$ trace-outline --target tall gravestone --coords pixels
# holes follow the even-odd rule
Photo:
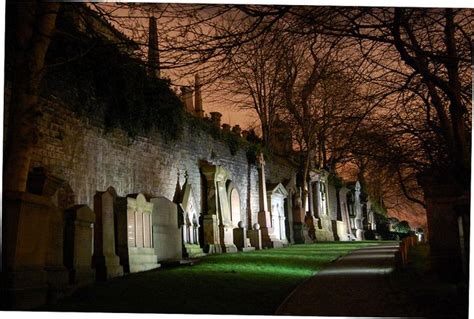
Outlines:
[[[359,182],[358,180],[355,184],[354,193],[354,208],[355,218],[354,220],[356,232],[356,239],[359,241],[364,240],[363,219],[362,213],[361,194],[361,187]]]
[[[148,202],[143,194],[130,195],[125,198],[116,198],[116,209],[115,209],[117,225],[117,251],[120,258],[120,262],[124,268],[124,271],[132,273],[157,268],[160,266],[157,261],[157,257],[154,249],[152,229],[152,221],[153,203]]]
[[[95,278],[95,273],[92,267],[93,241],[94,233],[95,213],[86,205],[76,205],[65,211],[65,234],[64,257],[64,265],[68,268],[69,272],[70,283],[79,286],[94,282]]]
[[[340,205],[342,222],[338,222],[338,229],[339,237],[341,241],[351,241],[354,237],[352,234],[350,222],[348,202],[347,201],[347,193],[351,191],[346,187],[344,186],[335,190],[339,192],[339,197],[338,195]]]
[[[284,202],[288,195],[288,193],[285,188],[280,182],[276,185],[268,185],[267,190],[268,201],[270,204],[270,209],[272,224],[273,232],[272,234],[275,240],[279,241],[278,246],[288,246],[288,240],[286,236],[286,227],[285,223]]]
[[[297,191],[296,180],[296,174],[293,174],[291,179],[286,183],[285,188],[288,194],[287,198],[285,202],[285,211],[286,215],[285,226],[288,240],[290,244],[295,244],[295,226],[296,222],[294,219],[293,213],[294,207],[295,195]]]
[[[94,210],[96,214],[96,219],[94,237],[94,246],[93,265],[96,270],[96,275],[98,280],[103,280],[124,275],[123,274],[123,268],[120,264],[119,258],[116,254],[115,240],[114,205],[116,194],[115,190],[110,186],[107,191],[97,193],[94,197]]]
[[[316,240],[321,241],[334,241],[333,227],[332,226],[331,216],[329,213],[327,183],[328,177],[328,173],[323,170],[315,172],[310,172],[310,177],[312,188],[313,208],[314,212],[314,216],[316,216],[317,223],[317,227],[315,227],[316,236]]]
[[[1,275],[2,283],[0,290],[2,297],[0,301],[3,309],[27,309],[39,306],[46,302],[48,288],[47,283],[47,272],[45,271],[46,255],[48,248],[48,238],[50,214],[51,203],[47,197],[21,192],[4,192],[3,197],[3,242],[3,262]]]
[[[176,204],[164,197],[157,197],[150,200],[153,205],[153,213],[152,217],[153,223],[153,238],[154,250],[158,261],[175,260],[180,260],[182,257],[182,248],[181,227],[178,223],[178,209]]]
[[[231,218],[233,230],[233,235],[234,243],[238,250],[244,252],[251,251],[255,250],[255,247],[252,247],[248,234],[247,228],[245,223],[242,219],[240,196],[238,191],[233,182],[229,182],[227,185],[227,195],[229,202],[231,213]]]
[[[272,224],[272,220],[270,212],[268,208],[268,203],[266,187],[265,172],[265,164],[264,157],[262,153],[260,153],[258,158],[259,170],[258,168],[259,180],[259,204],[258,223],[260,226],[262,242],[262,246],[265,248],[282,247],[283,245],[281,241],[274,235],[274,229]]]
[[[199,229],[201,226],[199,223],[200,216],[197,205],[195,199],[193,190],[191,185],[189,184],[187,176],[185,182],[183,186],[181,205],[183,216],[182,237],[185,257],[189,257],[190,258],[204,256],[205,254],[200,246]]]
[[[207,214],[203,216],[204,226],[204,237],[205,251],[209,253],[230,252],[237,252],[237,248],[233,241],[233,231],[230,208],[226,190],[226,182],[229,176],[229,172],[222,167],[214,165],[205,164],[201,169],[207,181]]]

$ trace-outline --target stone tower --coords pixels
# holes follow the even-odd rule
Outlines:
[[[148,55],[148,75],[156,78],[160,78],[160,64],[159,55],[158,42],[157,23],[156,18],[152,16],[149,19],[149,32]]]

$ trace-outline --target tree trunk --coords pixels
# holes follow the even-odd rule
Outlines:
[[[15,74],[13,79],[11,97],[9,109],[8,127],[4,161],[4,191],[25,191],[28,174],[33,148],[37,141],[37,126],[41,113],[38,103],[39,89],[45,66],[45,57],[55,28],[55,24],[59,3],[35,1],[17,2],[16,40],[15,55]]]

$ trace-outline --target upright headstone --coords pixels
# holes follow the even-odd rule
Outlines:
[[[273,230],[273,234],[275,241],[279,241],[278,246],[288,246],[288,240],[286,236],[286,232],[284,206],[284,202],[288,195],[288,193],[285,188],[280,182],[276,185],[269,185],[267,193],[268,201],[271,205],[270,211],[271,215]],[[275,248],[275,242],[274,245]]]
[[[188,181],[187,174],[186,179],[183,186],[183,190],[181,202],[181,206],[183,214],[183,219],[182,234],[184,250],[183,252],[185,256],[190,258],[204,256],[205,254],[200,246],[199,230],[200,226],[199,221],[200,213],[199,215],[198,207],[195,200],[194,193],[191,185]]]
[[[246,227],[242,221],[238,222],[238,227],[233,229],[234,235],[234,242],[237,248],[241,251],[245,252],[250,251],[254,251],[255,249],[256,248],[251,246],[251,242],[248,236]]]
[[[92,260],[94,233],[95,213],[86,205],[76,205],[65,211],[65,234],[64,257],[64,265],[68,268],[69,272],[70,283],[79,286],[94,282],[95,278],[95,272],[92,268]]]
[[[296,244],[305,243],[309,238],[307,232],[307,228],[305,224],[305,213],[304,206],[302,200],[302,192],[301,187],[296,187],[293,197],[292,213],[293,221],[293,231],[294,241]]]
[[[315,228],[316,236],[316,240],[321,241],[334,241],[333,227],[328,207],[328,195],[327,188],[328,173],[323,170],[310,172],[311,184],[315,186],[312,188],[313,192],[313,204],[318,227]]]
[[[223,167],[207,164],[202,167],[202,171],[207,180],[207,205],[208,209],[207,214],[203,216],[204,224],[204,237],[205,251],[209,253],[226,252],[237,252],[237,248],[233,241],[233,231],[230,208],[226,190],[226,182],[230,174]]]
[[[182,257],[182,250],[181,227],[178,223],[178,209],[176,204],[164,197],[157,197],[150,200],[153,205],[153,213],[152,217],[153,223],[153,236],[154,250],[158,261],[175,260],[180,260]]]
[[[119,258],[116,254],[115,239],[114,210],[114,204],[116,196],[115,190],[111,186],[107,191],[97,193],[94,197],[94,210],[96,215],[96,219],[94,237],[94,246],[93,265],[96,270],[96,275],[98,280],[103,280],[124,275],[123,274],[123,268],[120,264]]]
[[[70,288],[69,281],[69,273],[64,264],[63,252],[64,248],[64,209],[74,206],[74,193],[70,186],[63,180],[53,175],[46,169],[42,167],[36,167],[28,175],[28,182],[27,187],[29,191],[35,194],[50,198],[52,204],[49,211],[49,224],[48,241],[46,253],[45,269],[47,274],[48,290],[48,302],[53,303],[66,294]]]
[[[249,229],[248,231],[248,235],[250,243],[253,248],[254,246],[256,250],[260,250],[263,248],[262,243],[262,238],[260,226],[258,223],[255,223],[250,231]]]
[[[361,194],[361,187],[359,181],[357,181],[355,185],[354,194],[354,202],[355,224],[356,234],[355,234],[358,241],[364,240],[363,219],[362,213]]]
[[[130,272],[130,273],[148,270],[156,268],[160,266],[157,262],[157,257],[153,246],[152,229],[152,218],[153,204],[147,201],[143,194],[138,194],[135,198],[132,194],[125,198],[116,198],[116,209],[115,209],[117,224],[117,250],[120,260],[125,272]]]
[[[45,271],[46,255],[48,249],[48,240],[49,224],[51,203],[47,197],[21,192],[3,192],[3,239],[2,243],[3,247],[2,284],[0,288],[1,295],[0,302],[3,309],[28,309],[42,305],[46,302],[48,288],[47,283],[47,272]]]
[[[259,202],[258,223],[260,226],[262,241],[262,246],[266,248],[282,247],[281,241],[276,238],[273,234],[274,230],[272,226],[272,221],[270,213],[268,209],[267,193],[266,189],[265,170],[265,163],[263,153],[259,153],[258,160],[259,167],[258,171],[259,179]]]
[[[285,225],[286,232],[287,238],[290,244],[295,244],[295,222],[293,214],[294,204],[295,195],[297,190],[296,183],[296,176],[297,175],[293,174],[291,179],[286,183],[285,188],[288,194],[287,198],[285,202],[285,208],[284,206],[286,216]]]
[[[336,190],[338,193],[338,198],[341,211],[341,215],[342,221],[338,221],[338,229],[339,237],[341,241],[350,241],[353,237],[351,229],[349,215],[347,199],[347,193],[351,191],[346,187],[344,186]]]

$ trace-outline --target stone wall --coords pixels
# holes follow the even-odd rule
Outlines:
[[[230,172],[232,181],[238,189],[240,195],[242,220],[247,221],[248,211],[252,212],[252,223],[256,223],[258,208],[258,176],[256,166],[248,164],[245,150],[241,149],[235,155],[231,155],[228,145],[224,142],[214,139],[208,133],[184,128],[182,137],[178,140],[167,142],[157,134],[149,138],[139,137],[131,141],[123,131],[117,130],[106,133],[100,125],[84,118],[80,118],[57,100],[52,99],[44,102],[44,114],[39,127],[39,141],[33,156],[32,166],[44,166],[53,174],[67,181],[74,194],[75,204],[86,204],[93,208],[93,197],[97,191],[105,191],[110,185],[115,188],[119,197],[141,192],[155,197],[162,196],[172,200],[176,191],[179,171],[179,186],[184,184],[184,171],[188,173],[190,182],[194,189],[195,199],[198,206],[204,209],[204,184],[199,164],[204,161],[223,166]],[[290,178],[295,167],[283,158],[272,157],[266,166],[266,175],[269,182],[282,182]]]

